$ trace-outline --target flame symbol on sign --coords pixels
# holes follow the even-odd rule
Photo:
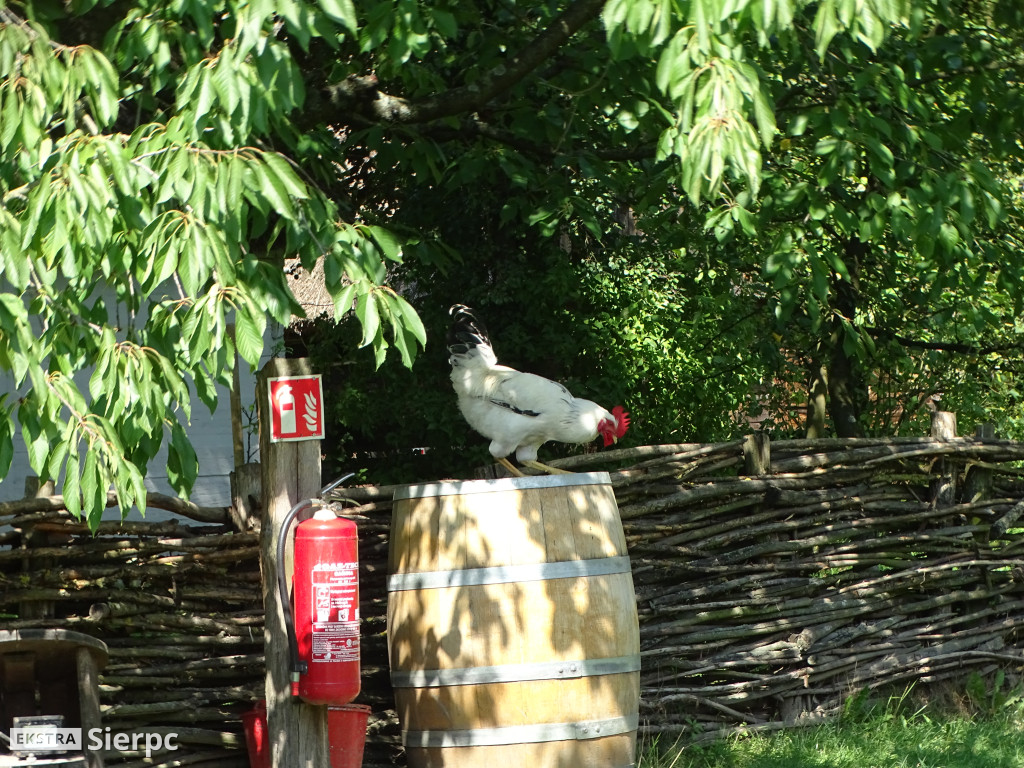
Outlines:
[[[314,433],[318,432],[317,408],[317,401],[315,396],[311,393],[306,393],[304,397],[304,409],[303,418],[307,429],[310,433]]]

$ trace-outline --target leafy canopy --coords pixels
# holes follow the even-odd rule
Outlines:
[[[282,267],[290,259],[310,268],[320,258],[338,319],[353,313],[359,328],[349,343],[371,349],[377,367],[392,347],[408,367],[427,337],[417,313],[400,295],[426,295],[432,270],[456,276],[474,236],[486,244],[495,226],[459,231],[459,203],[479,206],[520,247],[575,241],[574,274],[592,281],[574,294],[603,326],[619,316],[671,317],[685,307],[688,289],[716,311],[734,312],[729,296],[745,297],[818,336],[840,322],[843,347],[865,340],[866,316],[835,304],[839,286],[855,282],[848,249],[855,239],[882,250],[910,244],[931,265],[936,253],[955,261],[957,243],[973,250],[979,220],[998,240],[1004,192],[983,161],[949,176],[949,145],[935,148],[928,95],[918,95],[927,73],[891,64],[930,35],[926,23],[958,16],[943,2],[891,0],[577,0],[571,3],[391,0],[111,2],[80,0],[60,9],[45,0],[26,0],[0,10],[0,329],[0,362],[25,393],[0,407],[0,477],[8,472],[16,413],[36,473],[64,479],[66,503],[96,523],[111,485],[121,508],[144,503],[143,473],[163,442],[169,445],[168,475],[185,495],[198,472],[186,431],[193,394],[213,408],[215,382],[227,383],[236,352],[252,366],[261,356],[266,323],[301,314]],[[638,213],[644,245],[623,255],[632,264],[653,249],[653,264],[718,275],[698,289],[686,281],[646,293],[643,268],[626,281],[592,261],[625,209]],[[625,323],[622,342],[649,344],[649,324]],[[941,90],[943,106],[971,89],[962,79]],[[985,4],[985,14],[1015,15],[1013,3]],[[867,225],[880,200],[894,215]],[[946,197],[952,188],[960,196],[955,221]],[[671,332],[655,346],[668,350],[680,341]],[[632,384],[666,380],[654,370]],[[881,100],[894,111],[871,120]],[[919,171],[939,167],[926,186]],[[491,278],[503,268],[493,253]]]
[[[384,113],[406,118],[451,62],[489,72],[498,44],[469,12],[458,17],[459,38],[426,36],[421,58],[393,71],[374,65],[380,77],[367,103],[353,87],[338,96],[372,126],[353,130],[346,143],[362,205],[386,204],[391,225],[417,233],[403,271],[433,337],[444,333],[444,308],[457,300],[475,305],[489,325],[501,361],[564,381],[573,392],[609,404],[625,401],[635,416],[629,439],[645,441],[722,440],[750,428],[751,419],[786,433],[924,434],[932,396],[942,393],[941,407],[959,411],[966,432],[974,420],[996,420],[1002,433],[1020,436],[1021,298],[1020,218],[1021,12],[1014,3],[917,3],[895,6],[843,3],[765,5],[790,11],[792,23],[767,33],[745,14],[762,6],[718,3],[702,22],[709,39],[728,40],[728,55],[710,56],[700,77],[690,56],[668,55],[665,41],[694,37],[684,8],[651,3],[607,4],[604,15],[619,14],[620,46],[610,57],[607,36],[580,33],[548,65],[470,117],[385,129]],[[487,461],[482,445],[454,414],[443,353],[417,364],[416,373],[360,371],[348,327],[316,335],[311,351],[348,374],[334,391],[337,444],[327,454],[358,456],[377,481],[426,479]],[[712,119],[717,104],[740,103],[758,154],[757,195],[743,170],[744,149],[732,139],[707,154],[722,165],[718,187],[706,186],[716,173],[678,160],[697,123],[728,126]],[[758,114],[741,78],[699,79],[718,68],[742,69],[736,58],[752,70],[777,130],[769,145],[760,137]],[[510,51],[527,51],[552,23],[540,13],[521,24],[498,27]],[[698,179],[702,198],[692,201],[683,181]],[[676,127],[692,95],[689,133]],[[872,23],[886,14],[906,17],[906,25]],[[661,86],[678,82],[674,97]]]
[[[408,366],[426,336],[411,306],[386,285],[387,264],[401,261],[401,245],[388,230],[344,216],[333,198],[301,164],[305,153],[328,151],[331,136],[300,136],[289,118],[303,105],[305,89],[288,37],[328,37],[335,47],[355,22],[345,4],[316,13],[292,14],[283,29],[271,4],[177,3],[133,6],[122,19],[111,19],[109,9],[78,5],[79,19],[49,14],[45,3],[3,10],[0,28],[0,193],[0,286],[0,364],[25,393],[0,409],[0,478],[9,470],[16,412],[33,470],[43,478],[63,476],[66,506],[97,524],[112,484],[120,508],[145,505],[144,472],[164,441],[168,441],[168,478],[186,496],[199,470],[186,432],[193,394],[213,410],[216,382],[228,384],[236,353],[253,367],[260,361],[268,320],[284,323],[301,311],[287,285],[283,259],[297,259],[309,269],[321,257],[339,316],[354,308],[380,364],[392,344]]]

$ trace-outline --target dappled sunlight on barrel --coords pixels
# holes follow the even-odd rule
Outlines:
[[[410,498],[396,494],[391,539],[388,630],[390,659],[397,706],[410,766],[481,766],[492,760],[549,768],[623,768],[632,765],[639,694],[639,645],[635,599],[622,528],[607,475],[578,475],[563,477],[471,482],[409,487]]]

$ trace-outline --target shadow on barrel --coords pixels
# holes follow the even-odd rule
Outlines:
[[[608,475],[600,473],[407,486],[396,492],[391,532],[388,622],[390,663],[397,707],[410,768],[533,766],[540,768],[625,768],[634,764],[639,688],[639,637],[634,589],[621,523]]]

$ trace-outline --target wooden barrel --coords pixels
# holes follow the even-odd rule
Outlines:
[[[388,638],[392,680],[409,768],[519,768],[626,768],[634,765],[639,693],[639,635],[635,595],[622,526],[607,472],[407,486],[396,490],[390,540]]]

